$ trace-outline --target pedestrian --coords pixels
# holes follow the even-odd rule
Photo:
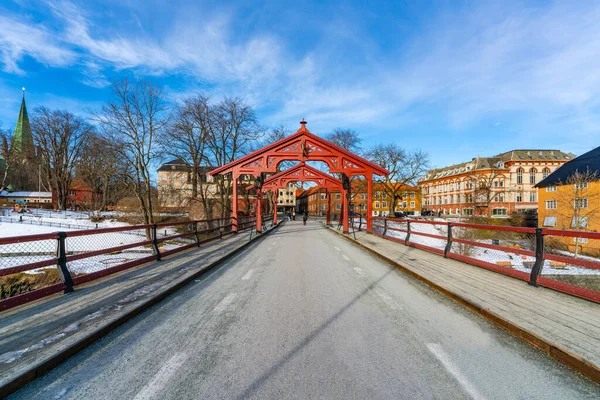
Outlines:
[[[293,209],[292,212],[292,218],[295,222],[296,212],[295,214],[295,209]]]
[[[303,215],[303,223],[305,226],[308,218],[308,213],[305,211]]]

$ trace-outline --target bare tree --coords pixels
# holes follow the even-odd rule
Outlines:
[[[8,184],[7,182],[8,174],[10,167],[10,152],[8,143],[9,143],[8,135],[0,130],[1,143],[0,154],[0,193],[7,188]]]
[[[491,203],[500,201],[502,196],[505,196],[506,192],[506,188],[503,184],[501,187],[498,183],[504,176],[504,170],[495,166],[491,165],[489,169],[475,169],[468,175],[468,179],[472,186],[472,191],[469,200],[475,210],[479,209],[480,210],[485,209],[488,217],[492,217],[492,208],[490,207]]]
[[[197,95],[184,99],[175,109],[169,125],[165,132],[158,140],[163,153],[173,157],[181,158],[189,164],[190,168],[191,198],[197,198],[199,194],[199,183],[206,172],[201,168],[206,156],[205,151],[207,143],[207,137],[212,117],[212,109],[209,103],[209,97],[202,95]]]
[[[280,124],[272,128],[266,135],[263,141],[263,146],[265,146],[276,142],[288,136],[292,133],[291,130],[287,129],[283,124]]]
[[[335,128],[333,131],[325,136],[325,139],[334,144],[353,153],[360,154],[361,150],[361,146],[362,140],[357,132],[351,129],[339,128]]]
[[[164,133],[168,118],[165,96],[161,88],[152,82],[145,80],[137,80],[131,81],[127,78],[114,82],[112,86],[112,99],[104,105],[100,114],[96,114],[95,118],[101,128],[112,145],[112,149],[120,162],[125,164],[132,175],[121,177],[130,187],[138,200],[144,223],[149,224],[154,222],[154,212],[152,179],[150,168],[157,156],[155,152],[157,137]]]
[[[56,110],[50,110],[44,107],[39,107],[34,112],[32,119],[32,133],[35,145],[39,148],[41,159],[41,166],[46,181],[49,188],[56,192],[57,203],[56,207],[63,210],[67,208],[67,199],[77,163],[83,147],[95,129],[81,118],[66,111]]]
[[[425,173],[429,166],[429,157],[427,153],[421,150],[408,151],[394,143],[380,144],[369,149],[365,154],[366,158],[391,172],[386,176],[377,178],[376,182],[381,184],[384,192],[389,197],[388,206],[391,214],[395,210],[397,202],[403,199],[403,192],[407,191],[406,185],[414,185],[417,179]]]
[[[90,186],[93,191],[93,195],[91,209],[98,211],[105,209],[109,202],[116,203],[117,199],[111,200],[111,196],[118,191],[114,189],[118,182],[118,178],[123,175],[123,167],[112,150],[112,146],[108,139],[94,132],[83,147],[77,167],[76,175]]]
[[[590,219],[594,219],[598,217],[600,210],[600,192],[590,187],[590,183],[597,181],[600,178],[596,171],[591,171],[589,168],[584,171],[575,170],[564,182],[557,183],[558,189],[556,193],[556,210],[562,224],[562,229],[582,230],[586,230]],[[575,238],[575,257],[578,256],[580,249],[580,238]]]
[[[253,107],[245,103],[244,99],[227,97],[212,107],[207,126],[207,162],[213,168],[224,165],[247,153],[251,149],[251,145],[263,136],[264,130],[259,124]],[[228,215],[231,209],[230,199],[231,191],[231,179],[223,176],[216,176],[218,200],[222,206],[221,217]]]

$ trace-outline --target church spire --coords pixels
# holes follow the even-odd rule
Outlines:
[[[23,88],[23,94],[21,106],[16,126],[15,127],[13,135],[12,147],[11,151],[21,153],[26,152],[28,153],[33,151],[33,140],[28,116],[26,106],[24,94],[25,92],[25,88]]]

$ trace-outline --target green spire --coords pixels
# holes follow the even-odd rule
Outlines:
[[[25,151],[33,151],[33,142],[29,119],[28,117],[24,95],[24,89],[23,91],[23,96],[20,110],[16,126],[13,134],[12,151],[22,153]]]

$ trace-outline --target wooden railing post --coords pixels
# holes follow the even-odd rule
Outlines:
[[[405,239],[405,244],[407,244],[409,242],[411,233],[411,225],[410,220],[407,220],[407,233]]]

